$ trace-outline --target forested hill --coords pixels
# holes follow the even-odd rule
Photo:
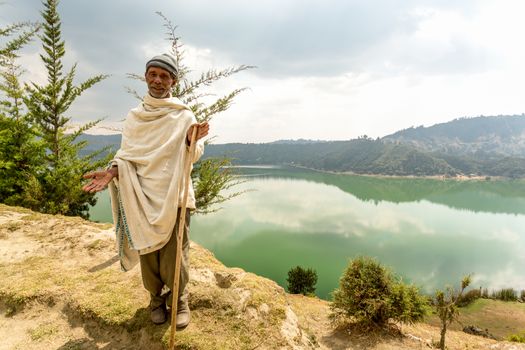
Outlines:
[[[449,176],[462,175],[501,176],[515,178],[525,176],[525,159],[513,157],[503,157],[483,160],[475,159],[465,156],[446,155],[421,151],[410,145],[388,142],[366,138],[356,139],[357,140],[308,143],[287,143],[241,144],[237,143],[218,145],[209,145],[206,149],[204,157],[219,157],[224,156],[233,158],[233,163],[239,165],[274,164],[288,164],[321,170],[341,172],[351,172],[359,174],[371,174],[405,176],[411,175],[422,176],[442,175]]]
[[[525,157],[525,114],[508,116],[483,116],[472,118],[464,118],[456,119],[450,122],[438,124],[428,127],[414,127],[396,132],[383,138],[384,141],[400,142],[412,145],[421,150],[459,155],[470,155],[480,159],[495,158],[503,156]]]
[[[365,174],[414,175],[420,175],[441,174],[454,175],[459,172],[444,161],[424,152],[420,152],[409,146],[397,144],[386,143],[369,139],[356,139],[358,140],[306,143],[277,143],[255,144],[241,144],[237,143],[218,145],[211,145],[206,148],[205,157],[215,157],[228,156],[234,159],[232,163],[242,165],[269,164],[291,164],[315,169],[341,172],[348,171]]]
[[[271,164],[275,165],[288,164],[329,171],[402,176],[412,175],[419,176],[441,175],[450,176],[460,175],[499,176],[518,178],[525,177],[525,115],[519,116],[508,116],[465,118],[428,127],[421,127],[406,129],[380,139],[373,140],[367,137],[346,141],[285,140],[260,144],[244,144],[236,143],[206,146],[204,157],[228,157],[233,159],[233,164],[242,165]],[[114,150],[118,149],[120,142],[120,135],[82,135],[90,143],[85,151],[98,149],[104,146],[113,145]]]
[[[120,148],[121,140],[121,134],[105,135],[97,135],[83,134],[78,137],[77,141],[82,142],[87,140],[87,146],[81,150],[81,155],[85,155],[103,148],[108,147],[114,152]]]

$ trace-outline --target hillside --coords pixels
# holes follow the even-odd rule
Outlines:
[[[121,140],[121,134],[105,135],[98,135],[82,134],[78,137],[77,141],[81,142],[86,141],[88,145],[80,151],[81,155],[85,155],[90,153],[101,149],[105,147],[109,147],[112,151],[116,151],[120,148]]]
[[[445,175],[454,176],[460,172],[442,160],[424,152],[420,152],[412,147],[403,145],[387,144],[377,140],[365,139],[356,139],[358,140],[322,142],[305,144],[283,144],[279,143],[257,144],[238,144],[210,145],[205,152],[205,157],[232,156],[234,164],[292,164],[315,169],[340,172],[348,171],[358,174],[379,174],[405,176],[410,175]]]
[[[338,141],[304,144],[236,144],[210,145],[205,152],[205,157],[214,157],[229,156],[233,158],[233,163],[245,165],[264,164],[291,164],[321,170],[341,172],[352,172],[358,174],[380,174],[404,176],[409,175],[455,175],[460,173],[444,161],[424,152],[420,152],[409,146],[384,143],[380,141],[368,139],[359,139],[347,141]]]
[[[109,225],[92,223],[78,218],[54,216],[35,213],[28,210],[0,205],[0,349],[163,349],[169,334],[169,325],[154,326],[149,322],[147,309],[148,295],[142,287],[138,268],[125,274],[119,270],[115,255],[112,229]],[[431,348],[430,344],[439,337],[439,329],[429,324],[399,325],[400,333],[378,334],[364,334],[357,331],[334,330],[328,321],[329,303],[319,299],[288,294],[274,282],[236,268],[227,268],[214,258],[210,252],[192,242],[191,247],[190,300],[193,321],[186,330],[177,333],[178,349],[416,349]],[[448,337],[448,349],[525,349],[525,345],[496,341],[450,330]],[[518,308],[513,313],[513,317],[523,323],[525,313]]]
[[[428,127],[419,126],[399,131],[393,134],[383,137],[383,141],[400,142],[412,145],[418,149],[430,152],[438,152],[448,154],[473,156],[479,159],[501,156],[506,157],[525,157],[525,114],[509,116],[483,116],[472,118],[462,118]]]
[[[212,144],[206,147],[204,157],[231,157],[234,165],[254,165],[267,164],[280,165],[287,164],[327,171],[382,175],[405,176],[449,176],[466,175],[517,178],[525,177],[525,116],[508,116],[464,118],[428,127],[419,127],[402,130],[381,139],[362,138],[344,141],[284,140],[260,144],[249,143]],[[80,153],[84,154],[110,145],[115,151],[120,145],[120,135],[82,135],[82,140],[87,140],[90,144]]]
[[[455,176],[459,175],[492,176],[498,176],[510,178],[520,178],[525,176],[525,158],[507,157],[493,157],[489,159],[479,159],[467,156],[450,155],[419,150],[409,144],[388,142],[381,140],[361,139],[346,141],[329,141],[306,144],[283,144],[279,143],[253,144],[241,144],[237,143],[218,145],[210,145],[206,148],[204,157],[231,157],[235,165],[259,165],[264,164],[300,166],[324,171],[349,172],[356,174],[366,174],[400,176]]]

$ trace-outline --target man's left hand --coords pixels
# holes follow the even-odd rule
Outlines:
[[[197,141],[208,135],[209,131],[209,126],[208,122],[202,122],[204,123],[199,123],[191,125],[187,133],[187,144],[190,144],[193,130],[194,126],[195,127],[199,128],[197,130],[196,141]]]

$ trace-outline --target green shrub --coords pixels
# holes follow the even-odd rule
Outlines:
[[[491,298],[504,301],[517,301],[518,299],[517,291],[511,288],[505,288],[500,290],[494,291],[491,294]]]
[[[391,318],[405,323],[413,323],[422,320],[427,313],[428,305],[427,299],[419,293],[419,289],[413,285],[407,285],[399,282],[393,284],[391,298]]]
[[[525,302],[525,290],[521,290],[520,294],[520,298],[522,302]]]
[[[289,292],[293,294],[314,295],[315,291],[315,286],[317,282],[318,277],[316,271],[310,268],[306,269],[299,266],[297,266],[288,270],[287,284],[288,282],[287,288]]]
[[[470,304],[481,297],[482,294],[481,289],[472,289],[460,297],[457,303],[457,306],[462,307],[464,307]]]
[[[428,303],[426,299],[420,295],[419,291],[414,285],[406,285],[397,277],[375,260],[368,257],[359,257],[350,261],[340,280],[340,287],[333,292],[333,302],[331,306],[332,311],[331,318],[335,320],[352,320],[356,323],[365,326],[384,326],[391,320],[399,322],[412,323],[422,320],[427,311]]]
[[[525,343],[525,333],[521,333],[523,334],[514,334],[509,336],[508,340],[512,342]]]

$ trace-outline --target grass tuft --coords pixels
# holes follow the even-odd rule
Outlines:
[[[525,343],[525,332],[524,332],[520,334],[514,334],[510,335],[508,339],[512,342]]]
[[[28,332],[30,336],[33,341],[39,341],[43,339],[48,338],[58,333],[59,329],[57,325],[50,323],[44,323],[33,329],[30,329]]]

